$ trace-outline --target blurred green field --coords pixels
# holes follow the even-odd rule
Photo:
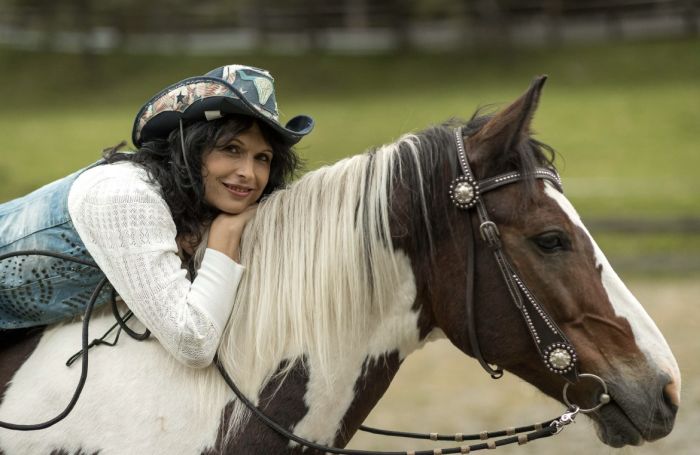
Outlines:
[[[502,106],[524,91],[535,74],[550,75],[535,122],[536,137],[554,147],[560,155],[558,160],[566,191],[584,217],[678,218],[700,216],[700,152],[700,40],[611,44],[510,51],[505,53],[415,54],[360,56],[315,55],[289,56],[252,54],[212,57],[181,55],[98,55],[89,57],[0,50],[0,157],[0,201],[11,199],[97,159],[103,148],[129,138],[134,115],[144,101],[168,84],[227,63],[242,62],[270,69],[277,77],[277,91],[284,119],[303,111],[317,118],[316,130],[298,147],[311,169],[397,138],[400,134],[454,117],[469,117],[478,106]],[[625,249],[687,249],[689,243],[700,257],[700,241],[669,236],[661,243],[658,236],[651,238],[637,237]],[[602,245],[617,248],[617,240]]]

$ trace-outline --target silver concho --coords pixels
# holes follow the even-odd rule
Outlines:
[[[454,190],[455,199],[459,202],[463,204],[470,203],[474,196],[474,188],[470,185],[464,182],[457,185]]]
[[[549,360],[553,367],[557,369],[564,369],[571,364],[571,356],[565,349],[557,348],[550,353]]]
[[[569,344],[563,343],[554,343],[546,348],[544,354],[545,363],[550,371],[561,374],[571,371],[575,365],[577,358],[575,351]]]
[[[450,184],[449,194],[453,203],[460,208],[464,209],[468,209],[474,206],[478,200],[479,192],[478,184],[471,179],[465,176],[459,176]]]

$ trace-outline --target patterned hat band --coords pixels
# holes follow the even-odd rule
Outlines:
[[[199,120],[212,120],[230,114],[250,115],[264,121],[280,134],[283,139],[290,144],[295,144],[313,129],[314,123],[313,119],[306,115],[300,115],[293,118],[284,126],[280,125],[273,78],[267,71],[253,67],[238,65],[229,65],[212,70],[205,75],[186,79],[168,87],[151,98],[140,110],[135,119],[132,134],[132,142],[138,147],[148,140],[165,137],[178,126],[180,120],[194,121]]]

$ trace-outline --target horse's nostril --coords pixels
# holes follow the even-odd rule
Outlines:
[[[677,382],[672,379],[663,389],[664,402],[672,409],[674,414],[680,405],[680,389]]]

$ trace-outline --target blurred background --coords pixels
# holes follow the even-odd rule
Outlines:
[[[550,75],[534,123],[538,139],[555,147],[567,194],[617,270],[657,322],[679,360],[684,377],[683,403],[676,430],[666,439],[644,447],[618,451],[602,446],[589,425],[581,423],[554,439],[518,448],[498,449],[505,453],[665,453],[692,454],[699,444],[700,410],[700,317],[696,312],[700,283],[700,0],[253,0],[0,0],[0,204],[97,160],[103,148],[130,139],[133,117],[144,102],[167,85],[225,64],[243,63],[268,69],[274,74],[283,120],[302,112],[316,117],[316,130],[298,146],[310,170],[455,116],[468,118],[479,107],[499,108],[519,96],[537,73]],[[511,376],[495,382],[445,342],[436,342],[410,357],[368,423],[424,431],[477,431],[547,419],[562,408]],[[351,447],[395,449],[432,446],[358,435]]]

